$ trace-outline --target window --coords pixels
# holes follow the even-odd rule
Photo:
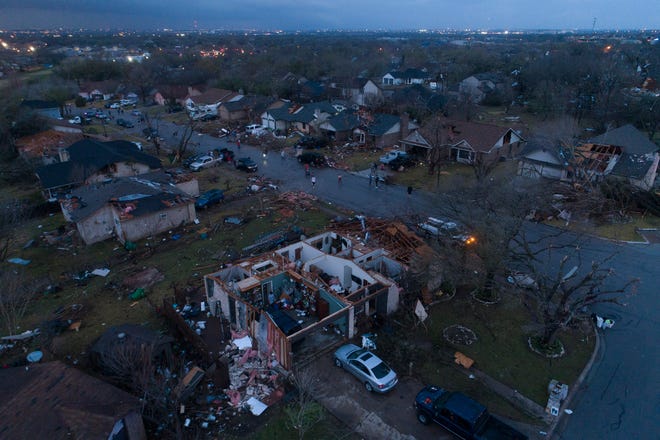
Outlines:
[[[364,366],[361,362],[354,360],[353,360],[349,362],[352,366],[362,373],[368,376],[370,376],[370,375],[369,371],[366,366]]]

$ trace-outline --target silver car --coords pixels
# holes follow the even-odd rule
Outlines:
[[[348,344],[339,348],[334,354],[334,362],[337,367],[343,368],[351,373],[361,381],[369,392],[375,392],[384,393],[392,389],[399,382],[396,373],[384,362],[379,357],[367,350],[359,347],[353,344]]]

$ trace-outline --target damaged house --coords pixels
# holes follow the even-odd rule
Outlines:
[[[53,199],[77,186],[99,182],[114,178],[141,175],[162,168],[160,159],[142,152],[137,145],[132,142],[121,140],[116,141],[102,142],[90,139],[84,139],[59,150],[59,162],[37,168],[36,173],[40,182],[46,198]]]
[[[237,262],[205,276],[206,295],[211,312],[228,320],[236,329],[245,330],[255,340],[260,351],[272,355],[285,369],[291,369],[296,360],[302,359],[338,342],[344,338],[352,338],[357,334],[359,326],[373,314],[388,315],[397,309],[399,302],[399,288],[395,281],[404,268],[386,249],[368,247],[361,239],[352,239],[334,232],[326,232],[316,236],[256,257]]]
[[[121,242],[134,241],[172,229],[191,222],[196,218],[194,199],[173,185],[135,177],[118,179],[86,186],[77,189],[61,202],[62,211],[66,220],[74,223],[81,238],[87,245],[115,237]]]

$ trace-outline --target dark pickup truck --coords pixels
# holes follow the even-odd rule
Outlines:
[[[417,394],[414,405],[417,411],[417,419],[424,424],[429,424],[432,420],[461,439],[470,440],[526,440],[527,437],[513,428],[489,414],[485,406],[458,392],[450,392],[436,386],[427,386]]]

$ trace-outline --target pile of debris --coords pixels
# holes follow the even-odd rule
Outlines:
[[[245,333],[232,333],[232,344],[228,345],[223,357],[229,360],[229,368],[230,386],[225,391],[230,403],[234,407],[249,408],[253,415],[260,415],[264,410],[282,397],[283,393],[279,363],[252,348],[252,339]]]
[[[305,211],[314,208],[317,197],[311,194],[307,193],[303,191],[291,191],[280,194],[278,201],[282,204],[282,209],[295,210],[301,210]]]

